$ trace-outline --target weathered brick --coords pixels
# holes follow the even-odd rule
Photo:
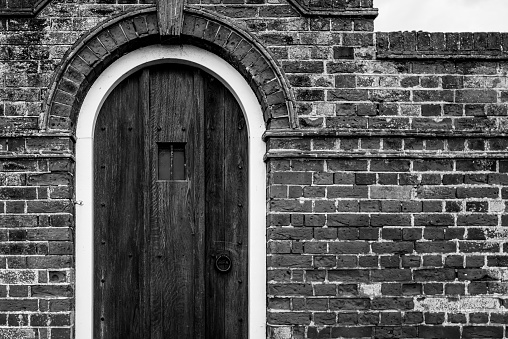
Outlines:
[[[270,207],[271,211],[276,212],[312,212],[312,205],[311,201],[305,201],[285,199],[279,200],[272,200],[270,203]]]
[[[423,325],[418,327],[420,337],[425,338],[445,339],[460,338],[460,327],[456,326],[425,326]]]
[[[406,160],[372,160],[371,163],[370,171],[389,172],[408,172],[410,167],[410,161]]]
[[[416,252],[423,253],[453,253],[455,252],[457,247],[455,243],[453,242],[444,242],[434,241],[432,242],[416,242],[415,247]]]
[[[414,249],[414,244],[411,242],[384,242],[380,243],[374,243],[370,246],[372,246],[372,251],[375,253],[386,253],[407,254],[412,253]]]
[[[418,188],[417,191],[416,197],[420,199],[456,199],[456,188],[452,187],[426,186],[428,187],[424,187]]]
[[[32,297],[71,297],[73,294],[73,289],[68,285],[61,285],[56,286],[50,285],[35,285],[31,287]]]
[[[477,338],[481,337],[492,338],[503,338],[503,326],[464,326],[463,331],[463,338]]]
[[[295,240],[312,239],[313,235],[313,228],[287,228],[277,227],[275,228],[270,228],[268,231],[268,238],[275,240]]]
[[[368,198],[368,186],[331,186],[327,188],[327,197],[330,198],[354,198],[352,199],[359,198]]]
[[[329,253],[342,254],[349,254],[368,253],[369,251],[369,244],[365,242],[361,242],[357,241],[359,242],[333,242],[329,243]]]
[[[411,199],[413,188],[409,186],[371,186],[370,189],[370,198],[375,199],[388,199],[407,200]]]
[[[270,262],[271,266],[276,267],[288,267],[293,268],[300,267],[304,268],[307,267],[311,267],[312,261],[312,256],[292,255],[273,255]]]
[[[368,282],[369,280],[369,270],[329,270],[328,273],[328,281],[351,282],[351,283]]]
[[[5,312],[19,312],[17,313],[26,312],[34,312],[38,311],[38,303],[37,299],[0,299],[0,311]]]
[[[335,337],[347,338],[351,338],[370,337],[373,330],[373,327],[368,327],[364,326],[360,327],[347,327],[342,326],[338,327],[333,327],[332,330],[332,336]]]
[[[414,225],[417,226],[454,226],[455,223],[454,216],[449,214],[423,214],[419,215],[414,215]]]
[[[361,214],[329,214],[327,218],[327,226],[343,226],[348,227],[352,226],[356,227],[369,226],[369,216]]]
[[[411,226],[411,219],[410,215],[392,214],[372,214],[371,217],[371,226]]]
[[[499,189],[496,187],[477,187],[473,188],[469,187],[457,187],[457,198],[461,199],[466,198],[499,198]]]
[[[271,295],[283,296],[286,295],[290,296],[292,295],[301,296],[312,295],[312,285],[308,284],[297,284],[293,283],[291,284],[268,284],[268,293]]]
[[[497,215],[478,214],[475,214],[471,215],[459,215],[457,218],[457,225],[460,226],[494,226],[498,225],[498,219]]]
[[[452,269],[420,269],[414,271],[414,280],[417,281],[449,281],[455,279],[455,271]]]

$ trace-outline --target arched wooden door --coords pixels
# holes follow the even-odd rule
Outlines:
[[[94,138],[94,339],[150,339],[189,338],[232,339],[247,338],[248,279],[247,252],[247,129],[241,109],[231,93],[217,80],[199,69],[178,64],[161,64],[142,69],[121,82],[107,98],[97,119]]]

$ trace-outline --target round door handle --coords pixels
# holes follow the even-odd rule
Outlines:
[[[221,254],[217,256],[215,262],[215,266],[218,271],[224,273],[228,272],[231,268],[232,264],[232,262],[230,258],[227,254]]]

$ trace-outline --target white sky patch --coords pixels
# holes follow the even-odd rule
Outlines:
[[[417,31],[440,32],[508,32],[508,21],[506,17],[508,13],[508,0],[374,0],[374,7],[379,8],[379,15],[375,21],[375,31]]]

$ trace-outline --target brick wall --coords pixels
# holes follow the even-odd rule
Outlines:
[[[508,169],[506,158],[506,64],[502,37],[498,34],[378,33],[374,37],[365,32],[353,41],[355,60],[332,60],[340,46],[325,47],[324,60],[293,60],[288,53],[283,64],[296,93],[300,120],[300,131],[268,132],[269,197],[268,264],[269,322],[272,338],[503,338],[508,317],[505,308],[506,279],[505,230]],[[432,41],[441,39],[441,44],[424,44],[421,35]],[[378,43],[376,53],[367,46],[374,40]],[[453,51],[451,35],[457,42]]]
[[[70,157],[72,144],[68,138],[42,137],[2,137],[0,141],[2,145],[2,153],[0,159],[0,338],[50,338],[70,338],[71,332],[73,301],[73,202],[73,161]]]
[[[504,251],[508,218],[504,215],[508,192],[508,166],[506,130],[508,111],[508,58],[504,55],[508,45],[507,34],[373,33],[373,14],[342,16],[329,13],[317,17],[311,10],[325,5],[308,6],[303,16],[295,6],[282,1],[244,0],[238,1],[191,1],[191,5],[222,15],[227,21],[250,32],[268,50],[284,72],[294,94],[299,128],[267,131],[268,201],[267,231],[268,301],[267,321],[269,338],[504,338],[508,319],[505,306],[507,256]],[[73,339],[74,253],[73,230],[73,132],[49,133],[41,127],[48,110],[44,100],[67,50],[89,30],[115,15],[152,4],[121,2],[60,2],[54,0],[34,18],[0,18],[0,266],[0,338]],[[356,0],[358,7],[372,7],[372,2]]]

